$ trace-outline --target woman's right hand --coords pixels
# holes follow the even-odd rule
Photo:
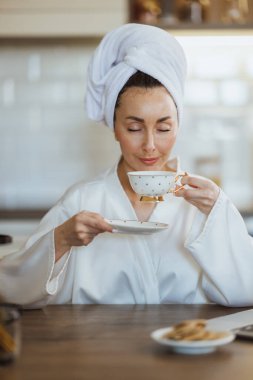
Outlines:
[[[94,238],[100,233],[107,232],[112,232],[112,228],[105,220],[102,216],[97,213],[85,211],[83,211],[75,215],[65,222],[59,226],[55,228],[54,232],[55,248],[55,261],[59,260],[65,253],[69,251],[72,246],[86,246],[91,243]]]

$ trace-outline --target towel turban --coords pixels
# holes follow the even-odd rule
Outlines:
[[[106,34],[96,49],[88,65],[88,73],[86,95],[86,104],[88,117],[93,120],[100,121],[104,121],[107,126],[114,129],[114,110],[117,98],[120,91],[131,76],[137,71],[141,71],[157,79],[170,93],[177,107],[179,124],[181,122],[184,84],[186,75],[186,59],[182,48],[176,39],[166,31],[154,26],[130,23],[122,26]]]

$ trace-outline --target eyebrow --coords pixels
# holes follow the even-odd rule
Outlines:
[[[141,118],[134,116],[129,116],[125,118],[128,120],[133,120],[135,121],[144,123],[145,120]],[[157,120],[157,122],[162,122],[172,118],[172,117],[168,115],[168,116],[163,117]]]

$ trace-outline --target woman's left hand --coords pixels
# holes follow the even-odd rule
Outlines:
[[[213,207],[219,195],[220,189],[214,182],[206,178],[198,176],[188,175],[184,175],[181,180],[182,185],[187,185],[187,187],[176,190],[174,194],[178,197],[183,197],[187,201],[198,208],[202,212],[208,216]]]

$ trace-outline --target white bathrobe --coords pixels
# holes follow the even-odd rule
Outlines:
[[[117,172],[117,165],[99,177],[88,183],[83,182],[72,187],[48,213],[42,220],[38,230],[29,239],[24,248],[0,261],[0,292],[8,301],[17,302],[30,307],[38,307],[48,304],[58,304],[71,303],[75,304],[108,303],[116,304],[203,303],[213,302],[224,305],[244,306],[253,304],[253,242],[238,211],[222,191],[208,217],[183,199],[167,194],[164,202],[158,203],[150,217],[150,221],[168,223],[169,229],[149,235],[138,235],[111,233],[100,233],[88,246],[74,247],[54,265],[54,228],[81,210],[97,212],[107,219],[121,219],[136,220],[136,214],[118,179]]]

